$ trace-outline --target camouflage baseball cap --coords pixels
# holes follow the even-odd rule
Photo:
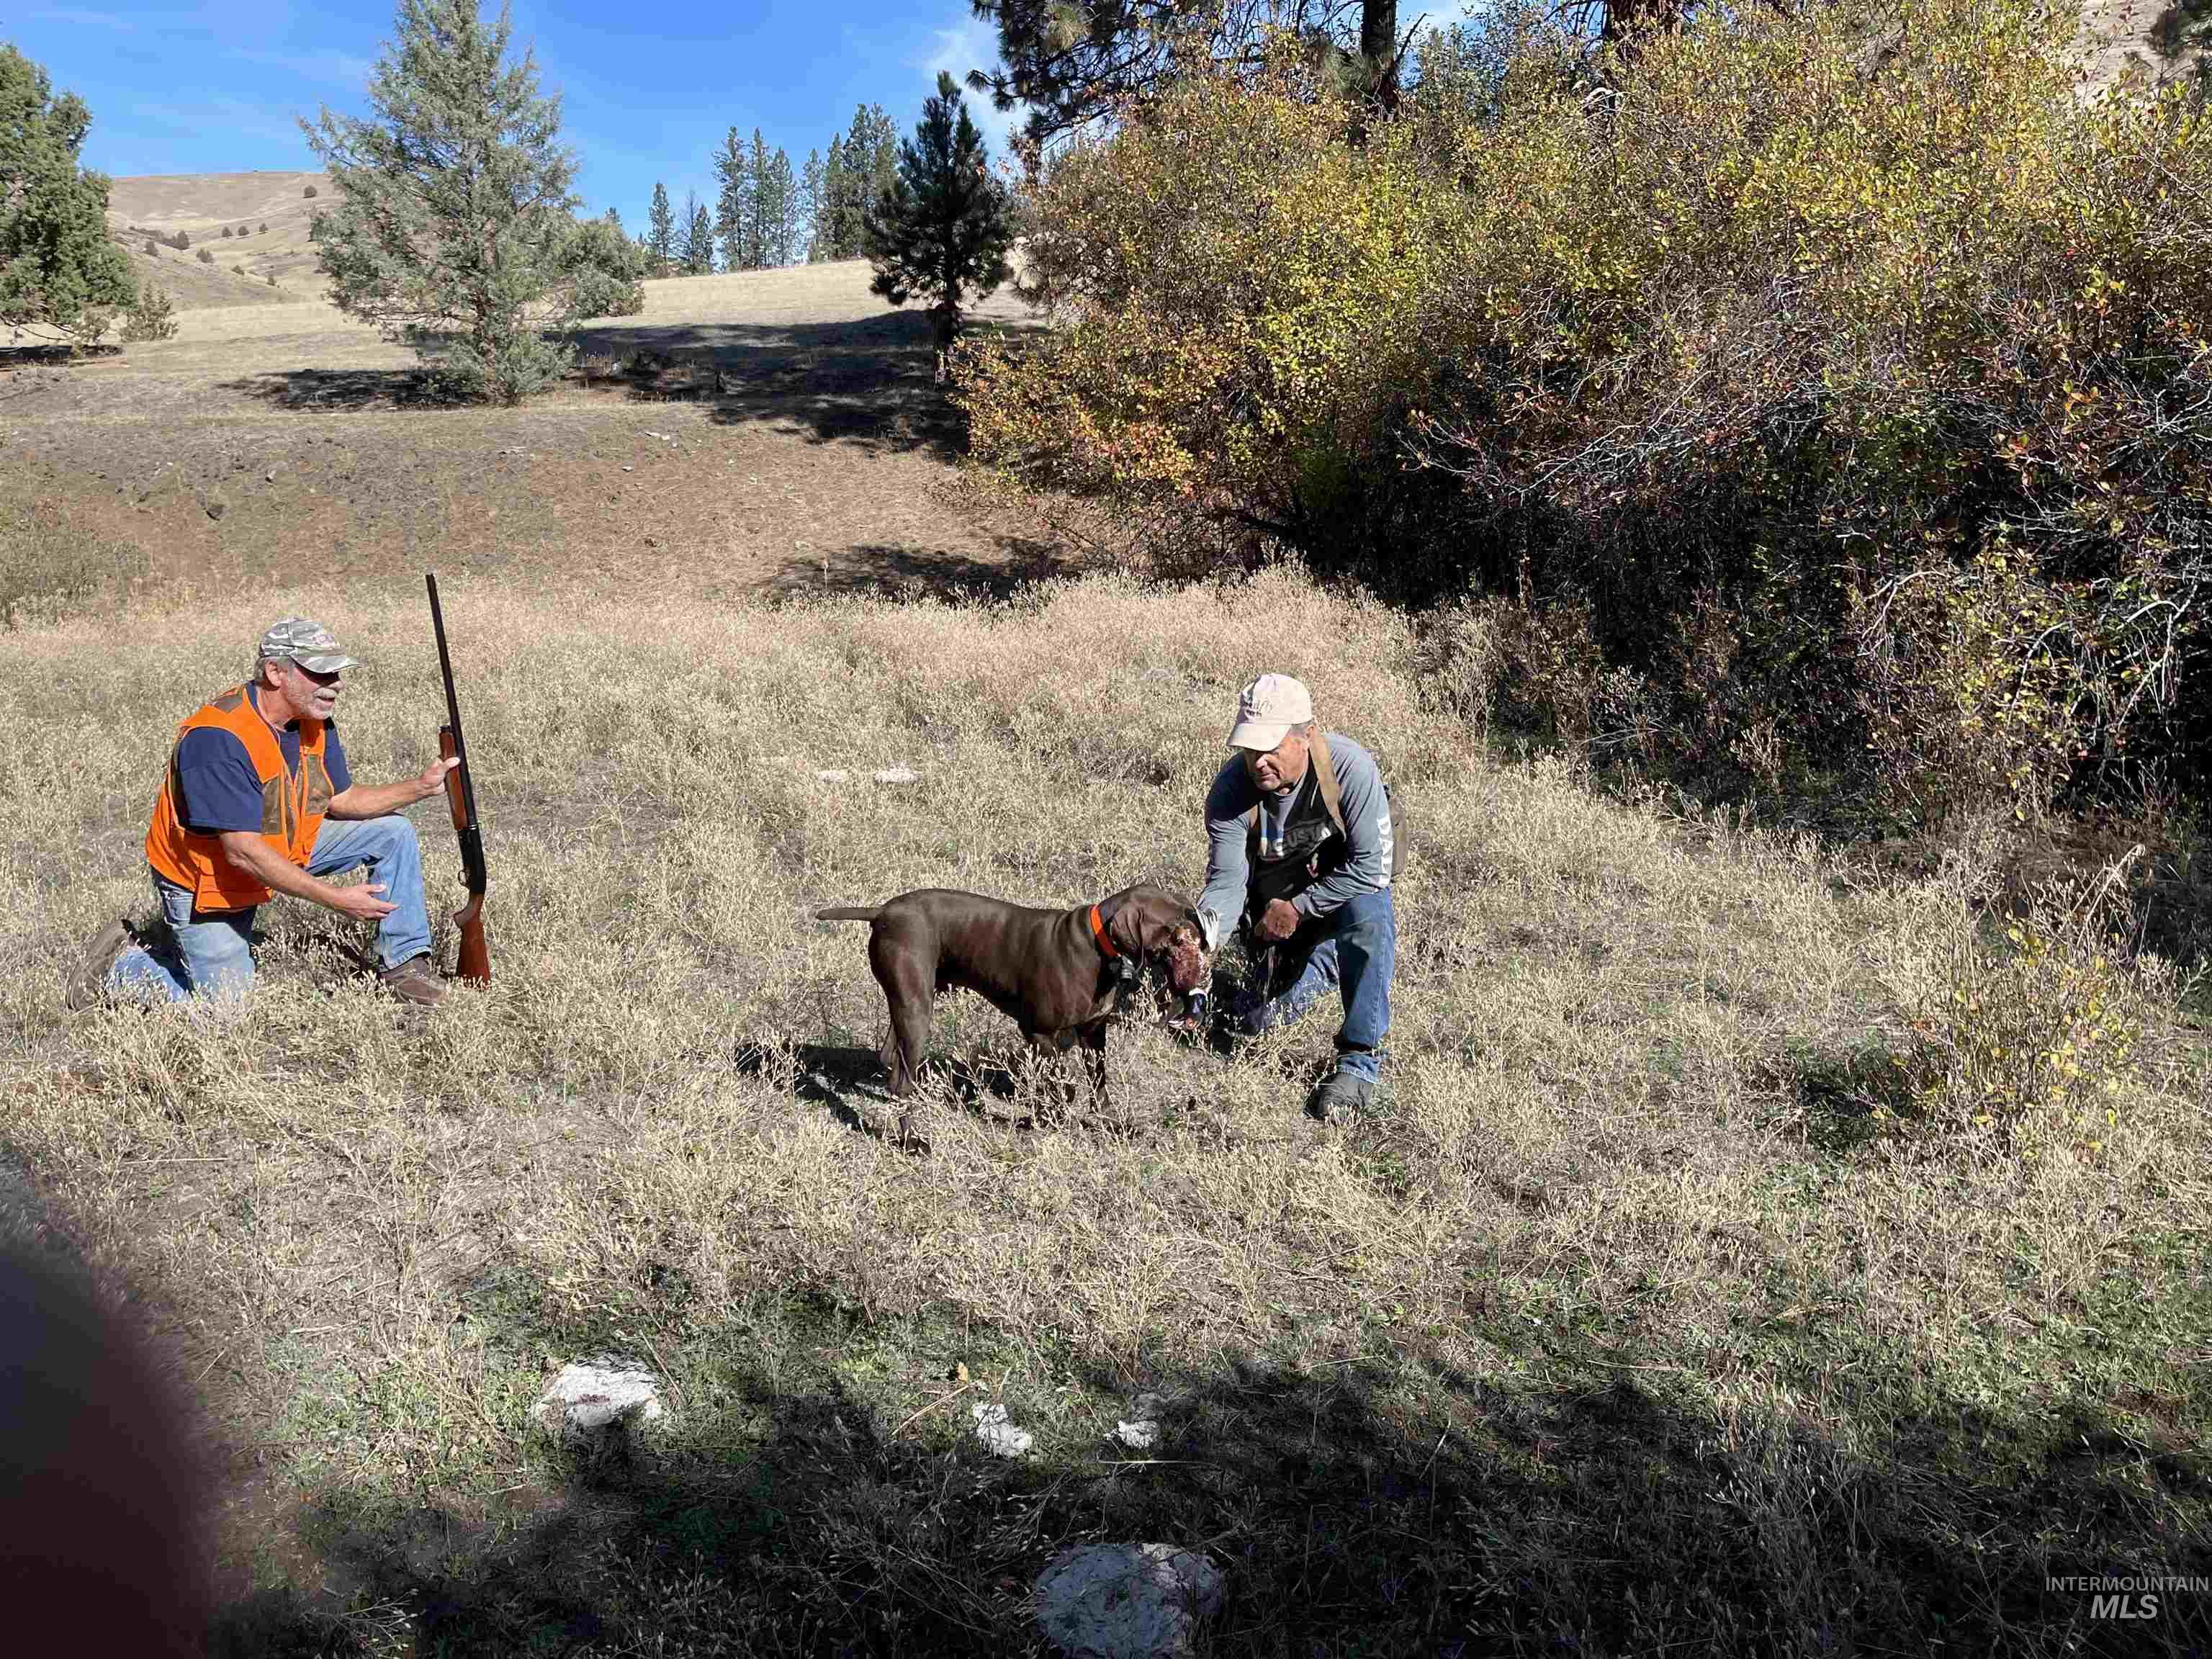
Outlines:
[[[356,659],[343,653],[332,633],[318,623],[303,617],[289,617],[274,623],[259,641],[257,662],[290,659],[313,673],[331,673],[355,665]]]

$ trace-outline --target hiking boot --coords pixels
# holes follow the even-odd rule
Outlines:
[[[65,993],[65,1007],[73,1012],[82,1012],[95,1006],[105,998],[107,975],[118,957],[134,941],[128,922],[119,918],[104,925],[86,952]]]
[[[395,967],[382,969],[376,975],[380,986],[398,1000],[416,1006],[430,1006],[439,1003],[446,994],[446,987],[436,973],[431,957],[423,952]]]
[[[1373,1100],[1376,1080],[1339,1066],[1321,1081],[1310,1094],[1305,1107],[1306,1113],[1322,1123],[1340,1123],[1366,1109]]]

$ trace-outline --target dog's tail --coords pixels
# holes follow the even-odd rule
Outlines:
[[[816,920],[827,921],[872,921],[878,918],[880,907],[839,907],[816,910],[815,914]]]

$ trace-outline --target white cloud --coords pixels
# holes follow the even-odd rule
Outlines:
[[[962,88],[970,116],[985,136],[994,160],[1006,155],[1010,133],[1024,118],[1021,108],[1002,112],[994,108],[990,96],[967,87],[967,74],[973,69],[999,67],[997,33],[963,6],[951,24],[933,30],[933,50],[919,65],[932,92],[939,72],[950,72]]]

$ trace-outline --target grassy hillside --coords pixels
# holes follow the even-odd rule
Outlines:
[[[315,208],[329,204],[332,186],[328,175],[317,172],[251,172],[229,173],[125,177],[112,180],[108,207],[110,230],[135,252],[143,278],[146,232],[162,237],[182,231],[192,246],[184,252],[161,246],[156,256],[160,278],[182,307],[287,302],[319,295],[323,287],[307,231]],[[214,270],[196,258],[204,245],[217,256]],[[243,282],[231,276],[231,268],[242,264],[247,275]],[[312,185],[321,193],[313,200],[303,194]]]
[[[1594,792],[1558,762],[1504,763],[1427,696],[1405,620],[1279,577],[1189,592],[1097,580],[983,609],[920,601],[674,607],[562,580],[452,580],[446,599],[489,834],[495,982],[418,1021],[377,998],[343,956],[362,941],[319,911],[267,912],[264,986],[246,1013],[60,1010],[64,957],[107,915],[146,908],[137,842],[173,719],[231,676],[268,616],[311,610],[364,656],[342,716],[356,772],[374,780],[422,764],[441,708],[427,623],[411,593],[314,587],[131,613],[131,672],[115,673],[112,620],[19,633],[0,674],[14,743],[0,758],[0,994],[9,1142],[87,1253],[149,1288],[175,1367],[205,1391],[228,1461],[226,1642],[238,1654],[1029,1652],[1028,1584],[1056,1548],[1086,1537],[1170,1538],[1209,1552],[1232,1586],[1214,1652],[2191,1652],[2212,1636],[2212,1601],[2181,1601],[2156,1626],[2094,1625],[2045,1573],[2188,1570],[2208,1546],[2207,1057],[2131,988],[2107,1018],[2145,1022],[2097,1125],[2026,1151],[1972,1125],[1900,1141],[1879,1130],[1993,937],[1976,931],[1987,849],[1963,843],[1926,878],[1876,879],[1802,840]],[[940,884],[1068,905],[1147,877],[1190,891],[1201,868],[1197,814],[1240,678],[1263,663],[1309,676],[1327,720],[1371,744],[1411,811],[1388,1109],[1340,1132],[1298,1115],[1330,1018],[1225,1058],[1136,1024],[1112,1039],[1113,1108],[1062,1115],[999,1014],[947,998],[919,1156],[887,1140],[870,1050],[882,1013],[860,928],[813,923],[811,908]],[[527,1423],[549,1366],[602,1349],[634,1353],[669,1378],[673,1426],[626,1462],[572,1462]],[[1037,1436],[1028,1459],[996,1462],[968,1432],[986,1401]],[[1140,1392],[1164,1395],[1164,1442],[1139,1455],[1111,1438]],[[449,900],[456,859],[441,810],[420,810],[433,893]]]

